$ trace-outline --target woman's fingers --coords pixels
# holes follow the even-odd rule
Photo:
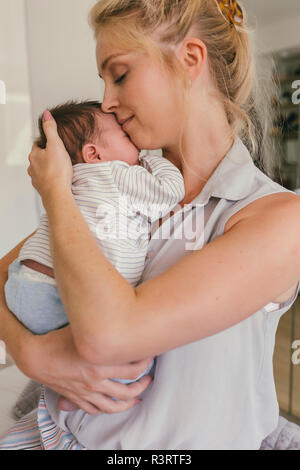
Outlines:
[[[106,413],[110,414],[115,413],[119,413],[130,409],[141,401],[137,397],[142,393],[143,393],[152,381],[151,376],[144,376],[137,382],[128,385],[106,380],[101,382],[101,392],[92,392],[82,394],[80,399],[72,394],[68,393],[68,398],[60,397],[58,404],[59,408],[64,411],[73,411],[77,409],[77,406],[88,413],[93,415],[97,414]]]
[[[47,109],[44,113],[43,120],[43,129],[45,133],[45,135],[47,139],[47,148],[50,146],[54,145],[58,145],[64,148],[65,149],[63,142],[59,136],[57,129],[57,124],[55,120],[51,114]]]
[[[46,149],[42,149],[36,144],[34,144],[28,158],[30,165],[27,171],[28,175],[30,176],[32,185],[39,193],[44,201],[46,201],[49,194],[56,194],[55,187],[67,188],[70,192],[72,185],[73,169],[70,157],[65,148],[63,141],[58,135],[56,122],[52,116],[51,120],[43,122],[44,130],[47,140],[47,144]]]
[[[57,141],[59,137],[58,135],[56,122],[52,116],[49,111],[45,111],[44,115],[43,124],[43,129],[45,133],[45,135],[47,139],[47,145],[53,141]]]
[[[103,414],[104,411],[103,411],[92,403],[88,401],[83,399],[79,399],[77,396],[73,396],[73,394],[69,393],[68,394],[68,398],[64,397],[60,397],[58,401],[58,407],[63,411],[74,411],[78,408],[82,410],[91,415],[94,415]]]
[[[102,367],[102,373],[105,372],[105,376],[115,379],[121,379],[134,380],[140,376],[148,367],[153,359],[154,358],[148,358],[143,360],[134,363],[117,366],[109,367],[111,366]]]
[[[145,391],[152,382],[153,380],[151,376],[147,375],[142,377],[139,381],[126,385],[128,390],[129,390],[129,396],[132,397],[137,397]]]
[[[101,383],[101,392],[106,395],[124,401],[135,399],[142,393],[143,393],[150,384],[152,382],[152,378],[148,375],[143,377],[138,381],[130,384],[124,384],[110,380],[106,380]]]
[[[79,406],[72,402],[70,400],[63,396],[60,396],[57,403],[60,410],[70,412],[79,409]]]
[[[130,384],[123,384],[109,380],[102,380],[101,385],[101,391],[95,392],[96,391],[81,393],[81,398],[68,391],[65,395],[69,397],[61,396],[58,401],[58,407],[63,411],[71,412],[79,408],[91,415],[120,413],[128,410],[140,403],[138,396],[145,391],[152,381],[151,376],[144,376],[137,382]]]
[[[135,398],[130,400],[124,401],[120,401],[114,400],[108,396],[101,393],[91,395],[85,399],[80,399],[74,396],[70,392],[69,398],[63,397],[58,398],[58,408],[63,411],[72,412],[79,408],[87,413],[91,415],[110,414],[119,413],[130,409],[140,403],[140,400]]]
[[[28,157],[30,164],[32,164],[32,160],[36,157],[37,154],[41,154],[45,151],[44,150],[39,148],[36,143],[32,147],[31,151]]]
[[[76,386],[73,392],[68,389],[64,390],[60,387],[56,387],[56,392],[60,394],[59,399],[58,397],[57,405],[60,410],[69,412],[76,411],[76,409],[80,409],[84,411],[89,414],[100,414],[104,412],[88,400],[90,399],[86,397],[86,393],[82,393],[78,394],[75,390]]]
[[[45,153],[45,149],[41,149],[35,142],[32,147],[31,151],[28,158],[30,162],[33,158],[34,158],[39,155],[44,155]]]
[[[105,383],[107,388],[107,384],[115,383],[109,379],[122,379],[134,381],[139,378],[139,376],[147,370],[149,365],[151,364],[152,358],[142,360],[135,363],[128,364],[117,366],[98,366],[91,364],[89,364],[82,368],[82,377],[84,378],[84,382],[85,390],[89,393],[93,393],[102,392],[103,388],[103,383]],[[107,394],[110,396],[114,396],[110,393],[111,387]]]
[[[120,413],[126,411],[139,404],[140,400],[136,399],[132,399],[127,401],[118,401],[104,395],[100,395],[102,396],[97,397],[96,411],[88,414],[96,415],[99,414],[104,414],[102,413],[109,414]],[[93,399],[93,406],[95,409],[94,401]]]
[[[28,158],[30,165],[27,170],[28,175],[31,177],[32,177],[32,164],[34,159],[37,158],[37,155],[43,155],[44,150],[39,148],[37,145],[38,144],[33,144],[31,151],[28,157]]]

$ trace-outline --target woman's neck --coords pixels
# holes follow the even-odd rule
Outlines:
[[[199,115],[197,119],[194,118],[192,123],[189,119],[184,131],[184,135],[182,143],[182,151],[184,158],[179,153],[179,143],[177,147],[163,149],[163,156],[173,163],[181,172],[184,178],[185,188],[186,194],[182,204],[187,204],[193,200],[202,190],[211,176],[233,146],[234,142],[234,137],[226,116],[222,108],[213,105],[208,107],[204,117]]]

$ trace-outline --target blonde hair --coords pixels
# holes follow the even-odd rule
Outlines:
[[[193,36],[202,40],[207,47],[209,68],[214,82],[218,97],[223,104],[233,135],[239,136],[247,147],[257,167],[271,178],[275,177],[275,163],[270,129],[273,118],[272,113],[271,96],[276,96],[276,85],[271,76],[263,87],[258,75],[257,66],[250,39],[246,13],[243,7],[244,19],[242,25],[234,26],[221,14],[216,0],[101,0],[96,3],[89,15],[89,22],[97,38],[101,29],[105,28],[105,35],[112,44],[126,50],[140,50],[156,57],[171,72],[182,78],[183,118],[184,124],[186,95],[188,91],[188,80],[181,65],[174,52],[174,46],[180,44],[192,30]],[[153,35],[158,32],[158,41],[153,41]]]

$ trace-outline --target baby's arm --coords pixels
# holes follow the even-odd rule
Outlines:
[[[124,172],[119,173],[116,168],[113,169],[115,181],[122,195],[126,196],[131,207],[138,211],[152,222],[167,214],[180,202],[184,199],[185,193],[184,181],[181,173],[177,167],[164,158],[158,156],[148,155],[141,158],[141,166],[133,166],[126,168]]]

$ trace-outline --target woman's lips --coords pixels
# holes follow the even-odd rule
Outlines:
[[[124,122],[126,123],[123,123],[122,127],[124,131],[126,129],[128,124],[133,120],[134,116],[133,116],[126,121]]]

